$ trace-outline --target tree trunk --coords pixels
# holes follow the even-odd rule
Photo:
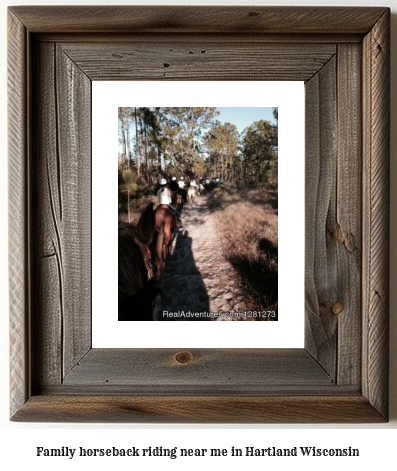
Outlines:
[[[160,143],[157,147],[158,166],[158,171],[160,172],[162,171],[161,156],[161,148]]]
[[[119,115],[121,121],[121,125],[122,145],[122,168],[124,169],[127,152],[126,147],[125,125],[124,118],[122,112]]]
[[[138,180],[140,177],[140,163],[141,161],[139,153],[139,147],[138,128],[138,122],[137,113],[137,109],[135,106],[134,110],[135,118],[135,127],[136,139],[135,154],[136,158],[137,174]]]
[[[131,171],[132,169],[132,160],[131,143],[130,139],[129,124],[126,129],[126,147],[128,163],[128,167]]]
[[[144,130],[144,147],[145,155],[146,169],[146,173],[147,181],[150,187],[151,183],[149,168],[149,163],[147,139],[147,126],[145,123]]]
[[[191,156],[193,160],[194,152],[194,108],[192,108],[191,123],[191,133],[192,149],[191,147],[192,152]]]

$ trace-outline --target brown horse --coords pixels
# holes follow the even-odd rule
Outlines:
[[[178,191],[172,191],[171,194],[171,203],[174,208],[178,208],[182,203],[182,198]]]
[[[170,246],[173,232],[177,226],[177,220],[175,215],[168,205],[159,205],[155,213],[155,225],[156,231],[154,234],[152,246],[154,250],[157,270],[157,277],[160,276],[164,267],[164,263],[169,253]]]
[[[187,199],[187,190],[184,188],[179,188],[179,194],[181,198],[181,201],[180,206],[182,210],[184,204],[186,203]]]
[[[132,224],[119,222],[118,231],[118,320],[123,321],[133,321],[152,320],[154,293],[155,295],[155,286],[154,273],[151,260],[151,253],[149,248],[152,242],[155,231],[155,217],[154,204],[150,203],[144,210],[136,227]]]

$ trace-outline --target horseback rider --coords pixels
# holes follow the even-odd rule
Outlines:
[[[175,206],[178,206],[178,202],[179,186],[176,177],[174,176],[171,181],[170,185],[171,195],[172,201]]]
[[[178,227],[182,227],[182,223],[180,219],[177,217],[176,212],[176,208],[175,208],[171,205],[172,199],[171,190],[167,187],[167,183],[166,179],[163,178],[159,180],[159,182],[160,188],[157,193],[159,201],[159,205],[167,205],[173,212],[176,218]]]
[[[178,192],[181,197],[182,201],[182,207],[185,202],[186,202],[187,198],[187,190],[183,187],[185,187],[184,177],[182,176],[181,176],[178,182],[178,186],[179,186]]]
[[[183,189],[185,186],[184,177],[180,177],[180,179],[178,183],[180,189]]]
[[[173,211],[175,211],[175,208],[171,206],[171,192],[169,188],[167,186],[167,181],[163,178],[159,180],[160,189],[159,189],[157,194],[159,199],[159,204],[162,205],[166,205],[170,206]]]
[[[174,175],[174,178],[173,176],[170,184],[170,188],[171,192],[177,192],[179,188],[178,181],[177,183],[176,178]]]

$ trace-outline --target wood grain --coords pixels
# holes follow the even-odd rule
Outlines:
[[[150,33],[151,34],[137,32],[131,30],[128,32],[119,32],[111,34],[105,32],[85,33],[77,32],[72,34],[55,32],[49,32],[45,33],[41,32],[34,33],[35,40],[39,42],[51,42],[61,44],[87,44],[87,42],[92,42],[92,44],[112,45],[117,46],[121,44],[145,43],[150,44],[154,47],[159,47],[164,39],[174,44],[182,45],[187,43],[197,45],[204,43],[210,44],[214,42],[238,44],[242,45],[254,42],[265,44],[287,44],[291,45],[300,44],[333,45],[345,43],[354,44],[352,43],[361,44],[364,33],[343,33],[339,34],[332,32],[326,35],[318,33],[309,34],[291,33],[272,33],[260,34],[257,32],[243,31],[237,35],[233,33],[223,33],[218,31],[199,33],[187,33],[179,34],[178,32]]]
[[[387,10],[364,40],[364,75],[363,79],[364,111],[364,142],[364,209],[363,236],[366,243],[363,256],[365,266],[363,283],[364,305],[363,330],[364,356],[362,368],[363,382],[363,393],[386,417],[388,409],[388,375],[389,317],[389,165],[389,155],[390,137],[388,125],[390,114],[390,61],[389,57],[390,39],[389,32],[390,14]]]
[[[377,423],[386,421],[371,405],[368,400],[359,396],[335,397],[331,396],[317,397],[313,396],[299,397],[292,396],[278,397],[257,397],[237,396],[233,397],[200,395],[194,397],[174,396],[137,397],[133,395],[123,396],[83,396],[68,395],[50,397],[44,396],[34,397],[18,411],[12,420],[19,421],[94,423],[115,423],[119,422],[136,423],[227,423],[231,424],[244,423],[322,423],[326,422],[337,423]]]
[[[305,274],[306,328],[305,345],[309,352],[320,362],[331,377],[336,378],[337,338],[337,318],[332,312],[332,307],[339,300],[338,287],[337,258],[335,254],[337,240],[329,235],[335,225],[335,193],[337,154],[337,141],[335,132],[337,103],[336,98],[336,58],[334,57],[306,84],[306,152],[305,189],[306,193],[305,212]]]
[[[30,394],[29,357],[29,317],[30,311],[29,298],[30,282],[29,265],[30,261],[29,186],[28,126],[26,118],[28,110],[28,91],[26,58],[29,45],[26,29],[13,14],[8,14],[8,35],[9,39],[8,60],[8,119],[9,123],[8,134],[9,172],[9,280],[10,290],[9,294],[10,312],[10,359],[12,366],[10,381],[11,396],[10,403],[11,414],[15,413],[27,400]]]
[[[298,423],[327,422],[381,422],[387,420],[388,294],[389,10],[384,8],[220,7],[12,7],[9,12],[9,97],[11,348],[11,420],[26,421]],[[90,264],[91,80],[139,80],[267,80],[275,78],[306,81],[306,348],[301,350],[193,350],[183,366],[175,360],[178,350],[91,350]]]
[[[64,336],[63,369],[64,377],[91,347],[91,80],[63,53],[61,47],[56,47],[56,76],[58,147],[58,159],[61,166],[58,177],[64,207],[59,217],[62,227],[64,253],[63,268],[64,283],[63,288],[64,310],[63,314]],[[56,175],[52,175],[53,180],[56,181]]]
[[[361,273],[362,247],[361,236],[362,218],[362,168],[360,83],[361,79],[361,54],[359,45],[346,45],[338,46],[338,53],[306,85],[306,130],[307,134],[306,167],[306,312],[307,319],[306,347],[311,353],[335,379],[337,384],[359,384],[361,372]]]
[[[112,387],[126,385],[134,392],[143,386],[150,392],[166,391],[169,387],[188,393],[199,390],[221,388],[225,394],[240,389],[259,394],[269,385],[280,392],[288,385],[326,386],[334,384],[332,379],[316,361],[303,349],[267,349],[264,357],[262,349],[239,349],[238,351],[231,349],[195,349],[189,350],[192,360],[185,364],[178,363],[175,359],[179,349],[93,349],[84,357],[64,379],[63,385],[78,387],[84,385]]]
[[[35,277],[35,311],[40,316],[34,317],[33,348],[37,357],[36,385],[61,383],[64,376],[91,347],[90,319],[91,309],[91,136],[90,124],[91,84],[87,77],[52,43],[37,43],[34,51],[37,63],[34,93],[36,102],[35,129],[35,179],[38,183],[34,194],[33,211],[35,215],[34,229],[36,244],[34,263]],[[87,124],[83,128],[80,123]]]
[[[63,288],[64,284],[63,271],[63,259],[64,251],[61,226],[59,219],[63,196],[59,193],[58,133],[56,108],[55,73],[54,63],[55,52],[53,43],[33,47],[37,65],[33,91],[35,99],[34,110],[34,146],[35,164],[33,170],[33,178],[36,184],[33,191],[32,210],[35,215],[33,222],[34,245],[33,270],[33,293],[34,309],[32,315],[32,350],[35,354],[33,365],[34,389],[40,384],[60,384],[62,380],[63,321],[64,307]]]
[[[66,44],[63,49],[65,54],[92,80],[293,80],[308,81],[336,52],[336,46],[332,44],[264,44],[260,49],[255,41],[244,43],[235,40],[226,42],[214,39],[200,42],[185,40],[182,44],[171,38],[162,36],[157,44],[152,43],[153,37],[148,41],[144,38],[131,38],[128,44]]]
[[[333,7],[257,7],[181,6],[171,8],[167,6],[155,6],[133,7],[133,14],[131,7],[125,6],[90,6],[72,7],[68,6],[50,7],[34,7],[20,6],[11,8],[31,32],[106,33],[155,33],[173,32],[184,33],[234,33],[249,32],[263,34],[295,34],[319,34],[367,33],[384,12],[382,7],[365,8]]]
[[[337,289],[334,303],[339,305],[340,312],[333,312],[338,321],[337,384],[360,384],[362,355],[362,334],[361,330],[362,308],[362,204],[363,197],[362,180],[363,171],[362,148],[362,112],[361,105],[362,59],[361,48],[357,45],[338,45],[338,81],[340,85],[337,90],[337,131],[338,135],[337,180],[335,191],[335,219],[329,229],[330,236],[338,242],[335,246],[336,254]]]

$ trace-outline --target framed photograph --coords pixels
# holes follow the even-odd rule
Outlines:
[[[182,337],[190,348],[262,348],[302,348],[304,344],[304,87],[303,81],[251,82],[248,91],[244,81],[149,81],[131,82],[97,81],[92,83],[92,256],[93,264],[92,347],[147,348],[174,347]],[[170,233],[170,249],[161,274],[154,255],[159,250],[158,236],[164,232],[160,226],[152,241],[145,241],[144,247],[135,243],[136,222],[141,216],[141,209],[154,202],[154,215],[164,210],[176,227]],[[131,273],[131,264],[125,264],[123,257],[137,256],[143,262],[150,250],[153,269],[150,280],[145,269]],[[173,184],[175,201],[170,207],[158,204],[159,183],[163,179],[165,196]],[[193,182],[203,188],[191,201],[177,201],[177,197]],[[193,89],[201,104],[230,105],[214,107],[184,107],[166,106],[188,103]],[[228,322],[210,328],[204,321],[278,321],[269,325]],[[146,281],[147,291],[130,293],[131,278]],[[165,106],[141,107],[118,106],[132,100],[136,105],[155,104]],[[134,323],[115,322],[114,307],[119,300],[119,320],[128,320]],[[192,137],[192,118],[195,122],[195,146],[184,146]],[[119,239],[116,224],[103,225],[103,221],[116,221],[116,211],[119,222]],[[292,229],[296,244],[290,244],[288,236]],[[290,205],[290,188],[294,188],[294,204]],[[174,215],[184,223],[178,228]],[[194,329],[185,321],[195,321]],[[151,323],[146,320],[168,321]],[[118,134],[114,125],[118,120]]]
[[[11,420],[29,422],[260,423],[372,423],[388,421],[389,132],[389,8],[377,7],[260,7],[99,6],[19,7],[8,8],[8,82],[10,223],[10,270]],[[252,88],[258,92],[258,107],[270,82],[303,83],[304,109],[296,139],[304,142],[303,172],[295,174],[297,185],[304,189],[304,204],[297,203],[294,183],[279,193],[286,197],[286,207],[301,207],[302,239],[290,224],[283,232],[286,242],[304,256],[299,271],[302,284],[287,269],[296,264],[296,255],[285,257],[286,288],[279,296],[280,309],[287,297],[293,303],[284,308],[285,316],[302,317],[302,346],[271,345],[257,330],[271,332],[281,321],[256,324],[245,322],[212,323],[205,326],[221,337],[238,331],[237,340],[228,344],[200,342],[191,330],[204,323],[188,323],[168,344],[156,340],[169,337],[168,329],[154,335],[151,326],[173,326],[176,322],[151,322],[145,335],[134,329],[140,322],[117,322],[117,303],[100,303],[94,288],[97,273],[108,273],[108,282],[101,289],[102,300],[110,296],[116,275],[109,275],[107,254],[118,251],[112,238],[99,238],[114,221],[95,214],[113,190],[98,183],[96,149],[103,143],[94,126],[108,93],[94,102],[96,83],[133,84],[138,94],[145,89],[142,106],[206,105],[213,107],[234,105],[197,99],[204,88],[223,84],[236,99]],[[104,316],[131,330],[127,344],[116,341],[100,347],[92,340],[96,316]],[[150,100],[150,84],[157,89],[167,85],[189,88],[193,102]],[[131,96],[123,103],[115,103],[113,160],[117,160],[117,107],[140,106]],[[280,161],[296,157],[279,149]],[[219,168],[211,178],[224,178]],[[246,180],[254,181],[254,172],[248,171]]]

